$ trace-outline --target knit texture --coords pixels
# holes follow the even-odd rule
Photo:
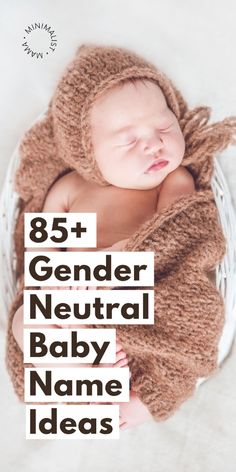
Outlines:
[[[73,168],[87,180],[104,186],[108,184],[103,177],[95,161],[91,140],[90,119],[89,113],[92,105],[100,95],[125,80],[140,78],[152,80],[160,86],[166,98],[167,103],[178,119],[186,142],[186,150],[182,163],[194,177],[197,193],[182,197],[144,223],[129,239],[123,251],[155,251],[155,324],[146,326],[92,325],[98,328],[115,328],[129,361],[132,387],[157,421],[165,420],[193,393],[199,377],[212,375],[217,369],[218,342],[224,325],[224,301],[208,275],[222,259],[226,249],[225,240],[221,229],[210,183],[213,172],[213,159],[216,153],[235,141],[236,119],[232,117],[211,125],[207,125],[210,115],[210,108],[200,107],[190,111],[182,96],[169,79],[152,64],[130,51],[121,48],[92,45],[83,45],[78,50],[75,58],[66,69],[57,86],[44,119],[26,132],[20,147],[21,162],[15,180],[15,187],[20,196],[19,215],[15,231],[15,244],[17,256],[17,276],[20,281],[17,295],[9,312],[6,359],[8,370],[18,397],[23,401],[24,387],[24,374],[23,355],[13,337],[11,325],[15,311],[22,304],[23,278],[23,213],[41,211],[47,192],[55,180]]]

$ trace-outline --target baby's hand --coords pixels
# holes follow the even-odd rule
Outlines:
[[[115,363],[104,363],[96,367],[127,367],[128,363],[128,358],[127,360],[126,354],[121,345],[119,342],[116,342],[116,358]]]
[[[131,390],[130,393],[130,402],[113,403],[120,405],[120,412],[121,424],[120,429],[124,429],[131,428],[138,425],[153,419],[151,414],[148,409],[141,401],[135,392]]]
[[[119,405],[120,421],[120,429],[126,429],[134,427],[145,422],[149,421],[153,419],[151,414],[148,409],[141,401],[135,392],[131,390],[130,393],[130,402],[108,402],[107,404]],[[102,404],[102,402],[97,402],[97,404]],[[95,402],[93,403],[91,402],[90,404],[95,404]]]
[[[115,363],[103,363],[93,367],[126,367],[128,364],[128,360],[124,351],[120,343],[116,341],[116,358]],[[79,329],[90,328],[90,325],[85,325],[61,324],[56,325],[60,328]],[[91,366],[93,366],[92,363]]]

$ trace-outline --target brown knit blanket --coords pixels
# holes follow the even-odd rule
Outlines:
[[[129,240],[124,250],[131,251],[155,251],[155,325],[90,325],[99,328],[116,328],[116,333],[127,355],[131,372],[131,385],[142,401],[147,405],[155,420],[159,421],[168,418],[187,398],[193,394],[199,377],[211,376],[217,369],[218,344],[224,324],[224,303],[220,294],[206,273],[214,269],[225,253],[225,241],[218,220],[218,215],[212,190],[205,190],[180,199],[167,208],[160,214],[155,215],[141,226]],[[23,402],[24,380],[23,356],[13,337],[11,330],[11,322],[14,312],[22,302],[22,287],[13,304],[9,318],[7,346],[7,366],[17,395]]]

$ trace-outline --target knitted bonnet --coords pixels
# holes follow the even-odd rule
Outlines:
[[[122,48],[87,44],[80,46],[73,60],[67,67],[57,85],[44,118],[31,127],[25,134],[20,145],[20,152],[21,162],[15,179],[16,189],[25,203],[34,200],[38,205],[38,210],[51,184],[61,175],[69,169],[74,169],[86,179],[104,185],[109,185],[103,177],[94,158],[91,136],[89,111],[96,99],[113,87],[130,79],[148,79],[155,82],[161,89],[170,108],[177,117],[185,139],[186,147],[182,165],[187,166],[195,178],[197,188],[208,186],[212,173],[212,157],[215,151],[226,147],[232,139],[232,126],[235,130],[236,124],[234,118],[228,118],[221,122],[210,126],[206,126],[210,113],[210,107],[198,107],[191,111],[180,93],[169,79],[152,64],[129,50]],[[31,205],[33,212],[37,207],[36,203]]]
[[[54,125],[54,129],[60,157],[72,166],[86,179],[104,185],[108,184],[101,173],[95,160],[91,141],[90,110],[96,100],[115,86],[128,79],[150,79],[155,81],[162,89],[171,109],[179,119],[181,115],[179,103],[172,85],[155,67],[135,54],[123,49],[113,47],[81,46],[78,51],[78,55],[66,71],[59,84],[52,100],[52,110]]]

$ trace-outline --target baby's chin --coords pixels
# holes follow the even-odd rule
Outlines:
[[[150,180],[145,182],[143,178],[143,181],[139,180],[141,181],[134,183],[127,184],[129,183],[123,184],[125,183],[113,184],[113,186],[118,187],[125,190],[143,190],[141,191],[147,190],[151,190],[158,187],[163,181],[165,179],[158,180],[158,181],[155,179],[148,179]]]
[[[138,188],[144,190],[150,190],[159,186],[160,186],[170,172],[166,172],[161,174],[157,172],[158,173],[144,173],[137,184]]]

